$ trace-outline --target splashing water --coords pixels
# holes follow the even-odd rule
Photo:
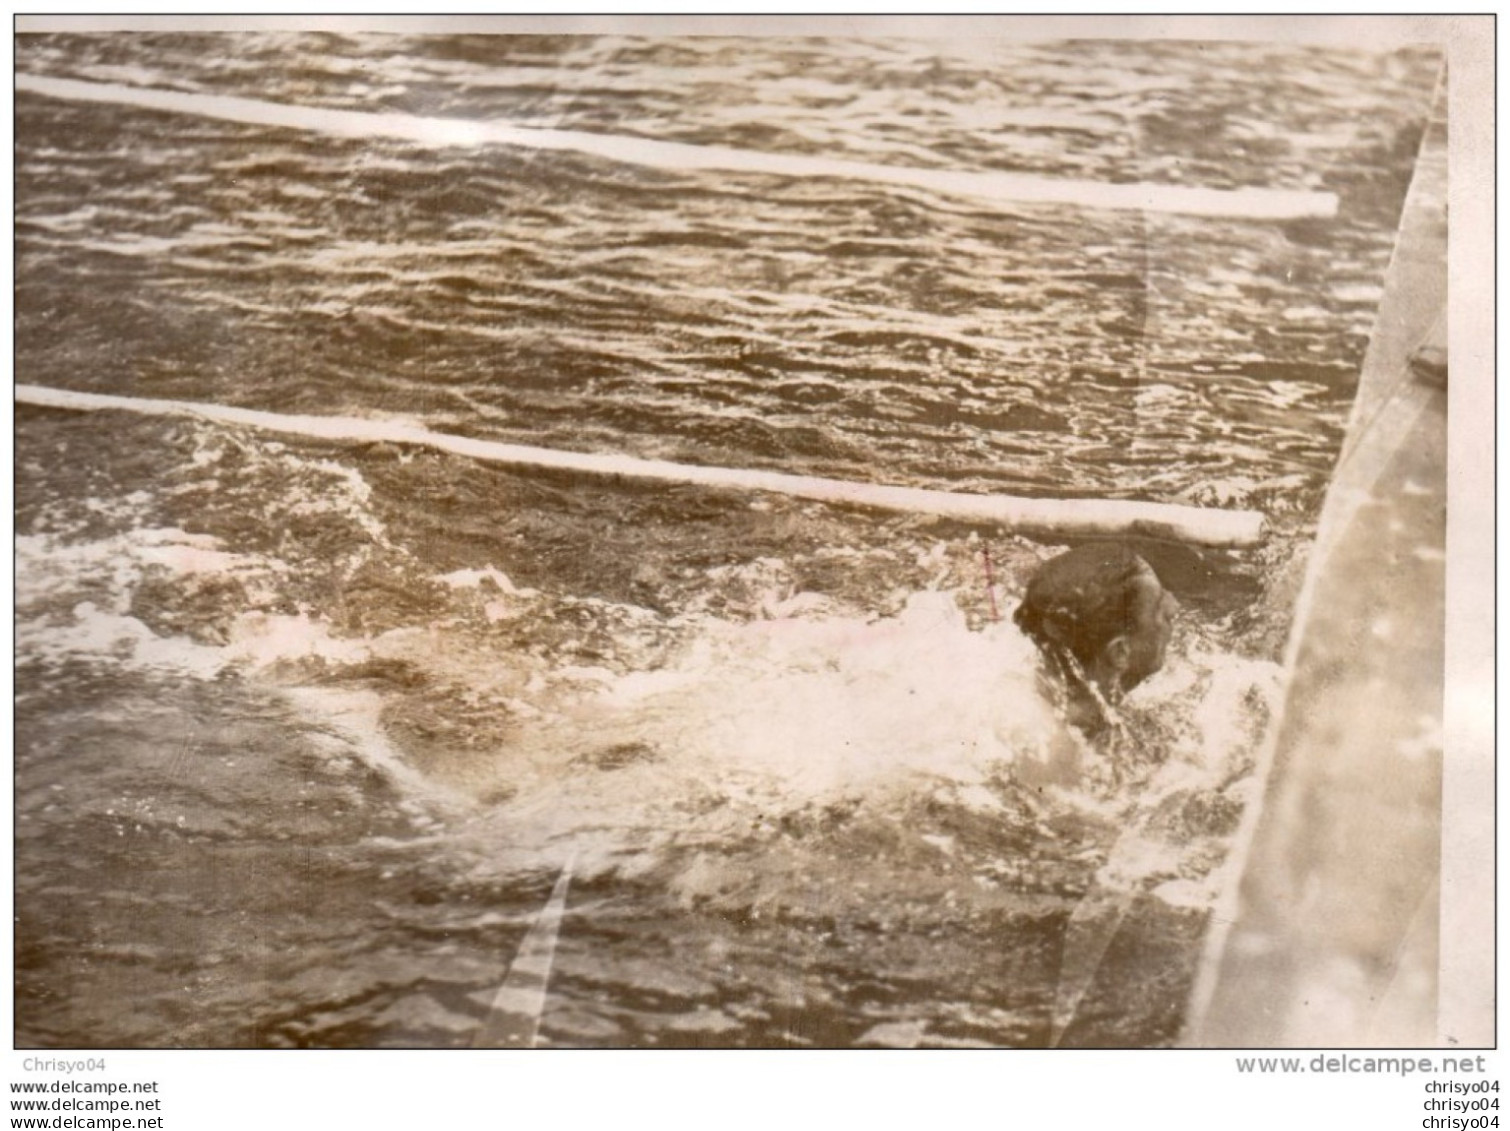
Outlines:
[[[721,502],[715,544],[752,544],[741,560],[692,569],[642,556],[617,596],[577,596],[529,567],[531,557],[444,553],[389,504],[386,455],[344,466],[277,445],[239,445],[197,425],[150,425],[164,432],[153,448],[184,453],[154,489],[102,511],[81,494],[53,505],[18,542],[18,644],[24,688],[66,690],[84,716],[140,720],[112,740],[111,768],[98,779],[66,777],[74,805],[112,837],[194,837],[203,854],[286,853],[281,812],[306,813],[342,863],[301,897],[348,908],[318,929],[292,910],[282,930],[297,943],[302,991],[251,1008],[237,993],[204,1015],[208,1042],[467,1044],[486,1021],[500,978],[565,858],[577,860],[538,1040],[558,1044],[1044,1043],[1077,1037],[1071,1021],[1107,995],[1097,982],[1126,924],[1200,921],[1235,824],[1274,674],[1271,664],[1241,659],[1192,621],[1163,671],[1122,703],[1115,744],[1091,744],[1062,722],[1031,642],[989,610],[998,579],[1007,596],[1048,549],[998,541],[989,580],[978,535],[831,515],[786,501]],[[1169,1023],[1149,1007],[1118,1013],[1119,1040],[1168,1040]],[[613,490],[575,495],[571,504],[596,532],[595,507],[619,529],[626,498]],[[34,749],[71,741],[71,711],[30,720]],[[354,1000],[316,990],[333,961],[366,989]],[[615,552],[593,534],[582,574],[602,585]],[[177,865],[149,883],[145,899],[175,901],[187,881]],[[204,943],[253,984],[272,956],[236,956]],[[240,496],[254,484],[273,526],[247,526]],[[185,495],[209,535],[175,525]],[[431,970],[435,985],[392,980],[392,970]],[[175,744],[184,751],[162,777],[154,752]],[[761,552],[767,527],[780,531],[781,557]],[[355,931],[371,954],[335,956]],[[60,421],[62,435],[89,442],[80,421]],[[406,900],[375,895],[400,882],[414,886]],[[218,485],[208,499],[184,489],[209,477]],[[24,821],[49,826],[51,810],[26,808]],[[45,764],[23,758],[23,779]]]

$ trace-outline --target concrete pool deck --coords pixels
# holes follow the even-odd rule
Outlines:
[[[1447,299],[1447,152],[1445,96],[1442,92],[1421,149],[1346,441],[1322,515],[1286,656],[1288,682],[1283,710],[1270,739],[1262,800],[1252,808],[1231,860],[1233,885],[1212,918],[1207,953],[1193,999],[1185,1044],[1204,1047],[1415,1047],[1459,1044],[1456,1035],[1440,1032],[1437,1017],[1441,865],[1447,474],[1446,374],[1416,355],[1445,357],[1442,323]]]

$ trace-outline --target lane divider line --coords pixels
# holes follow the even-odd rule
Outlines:
[[[215,404],[88,393],[24,384],[13,387],[16,404],[76,411],[123,411],[152,416],[182,416],[247,428],[337,442],[388,443],[428,448],[479,461],[594,475],[786,495],[836,505],[925,514],[1051,537],[1144,536],[1229,548],[1257,545],[1266,533],[1263,513],[1121,499],[1070,498],[1054,499],[964,493],[832,479],[756,469],[693,465],[621,455],[574,452],[456,436],[397,421],[334,416],[282,414]]]
[[[1194,186],[1146,183],[1120,184],[1009,173],[919,168],[569,130],[516,126],[495,121],[424,117],[392,112],[356,111],[295,105],[238,97],[18,74],[14,76],[15,90],[63,100],[110,104],[249,124],[312,131],[345,138],[391,138],[435,149],[495,145],[577,152],[618,162],[675,171],[709,170],[803,178],[839,178],[902,186],[993,203],[1040,204],[1241,219],[1282,221],[1336,216],[1339,198],[1331,192],[1258,188],[1216,189]]]

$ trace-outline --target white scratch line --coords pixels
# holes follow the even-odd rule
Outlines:
[[[1108,950],[1129,910],[1134,897],[1130,891],[1099,888],[1088,893],[1078,903],[1067,927],[1061,969],[1052,1018],[1049,1047],[1056,1049],[1076,1018],[1080,1004],[1093,983]]]
[[[562,869],[544,909],[522,942],[508,974],[493,1000],[488,1016],[474,1038],[473,1048],[534,1048],[545,1003],[549,979],[572,872],[572,862]]]

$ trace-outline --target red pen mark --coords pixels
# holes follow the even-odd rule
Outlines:
[[[983,556],[987,585],[987,593],[989,598],[993,622],[1000,622],[1000,617],[994,591],[994,574],[989,549],[983,549]]]

